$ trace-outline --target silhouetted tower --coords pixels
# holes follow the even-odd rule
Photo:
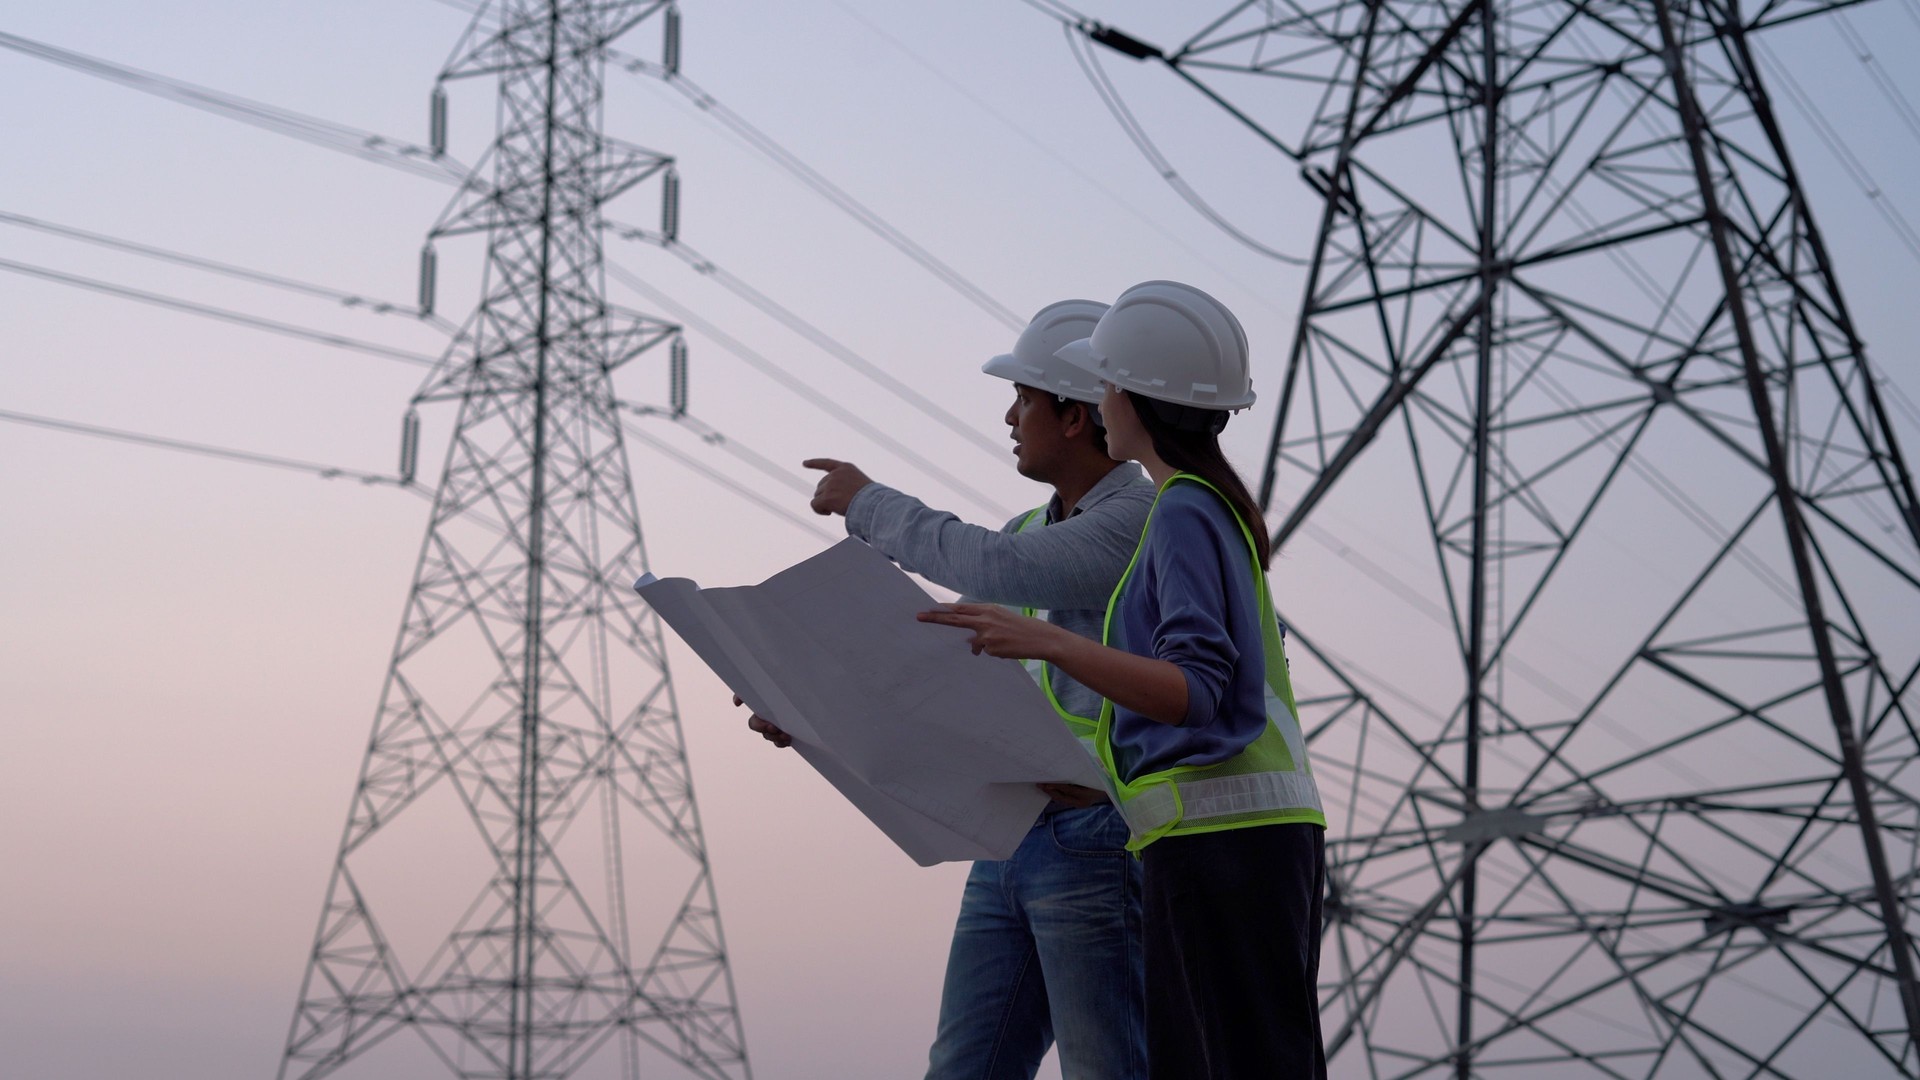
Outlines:
[[[504,0],[477,18],[441,78],[498,76],[498,135],[489,153],[433,231],[432,240],[481,233],[487,244],[481,302],[461,341],[417,399],[457,402],[458,419],[284,1055],[281,1077],[320,1077],[359,1062],[378,1076],[382,1056],[397,1053],[402,1076],[438,1064],[461,1078],[659,1075],[746,1078],[750,1072],[659,624],[629,589],[646,560],[610,372],[678,334],[678,328],[607,304],[602,274],[602,207],[617,195],[671,169],[671,160],[602,133],[604,47],[646,19],[665,30],[668,57],[677,59],[677,15],[668,4],[635,0]],[[445,97],[435,90],[434,148],[445,147]],[[423,263],[423,307],[431,308],[432,244]],[[467,890],[470,904],[446,906],[455,890]]]
[[[1335,0],[1323,6],[1241,2],[1177,46],[1078,24],[1093,41],[1169,67],[1297,164],[1320,222],[1291,353],[1271,352],[1261,391],[1280,400],[1262,490],[1279,551],[1305,528],[1332,528],[1378,579],[1404,561],[1425,575],[1394,624],[1296,625],[1320,781],[1330,800],[1331,891],[1322,965],[1326,1033],[1337,1076],[1913,1076],[1920,1023],[1912,940],[1920,818],[1920,528],[1914,488],[1756,63],[1754,34],[1838,3]],[[1288,563],[1280,560],[1276,591],[1286,609]]]

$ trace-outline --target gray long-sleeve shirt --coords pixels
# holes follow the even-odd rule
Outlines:
[[[1107,604],[1139,541],[1157,489],[1136,464],[1118,464],[1081,498],[1070,515],[1060,521],[1057,495],[1047,506],[1047,527],[1017,531],[1029,515],[1019,514],[998,531],[971,524],[887,486],[873,482],[855,494],[845,514],[848,533],[867,542],[907,570],[980,601],[1047,610],[1050,622],[1093,640],[1100,640]],[[1056,669],[1050,669],[1052,688],[1062,707],[1077,716],[1097,717],[1102,698]]]

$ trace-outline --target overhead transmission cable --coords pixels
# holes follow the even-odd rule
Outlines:
[[[981,507],[1009,517],[1012,511],[923,455],[878,428],[865,418],[700,317],[637,275],[609,261],[604,267],[609,275],[674,315],[677,320],[696,329],[748,365],[937,480]]]
[[[351,479],[368,486],[391,486],[428,498],[429,492],[410,477],[379,474],[361,470],[111,428],[7,410],[0,410],[0,421],[233,461],[306,473],[325,479]],[[657,452],[689,468],[734,495],[819,538],[830,541],[837,538],[796,513],[786,509],[688,455],[627,423],[622,425],[628,435]],[[738,446],[728,439],[723,445]]]
[[[743,444],[691,414],[627,401],[619,401],[615,404],[621,409],[637,416],[664,419],[690,430],[705,443],[719,448],[758,471],[797,492],[810,493],[814,486],[799,474],[784,468],[762,454]]]
[[[469,173],[463,164],[423,146],[108,61],[1,31],[0,48],[4,48],[270,131],[438,180],[462,182]]]
[[[988,314],[1015,331],[1025,328],[1027,320],[941,259],[753,125],[685,77],[658,64],[609,49],[609,60],[630,72],[655,77],[681,93],[702,110],[841,211]]]
[[[0,210],[0,224],[8,224],[252,282],[333,301],[344,307],[384,315],[397,315],[424,322],[451,333],[456,328],[452,322],[409,305],[373,299],[351,292],[118,238],[21,214]]]
[[[1897,208],[1891,204],[1884,192],[1791,72],[1779,59],[1764,39],[1753,39],[1754,50],[1773,71],[1778,85],[1787,91],[1787,98],[1809,123],[1816,135],[1835,157],[1887,223],[1898,240],[1916,260],[1920,262],[1920,235]]]
[[[1893,108],[1910,134],[1920,141],[1920,113],[1879,61],[1865,39],[1854,26],[1844,9],[1832,12],[1832,24],[1867,72],[1882,95]]]
[[[630,437],[702,476],[732,494],[758,507],[823,540],[832,541],[838,538],[824,529],[697,459],[642,430],[639,423],[628,419],[622,423],[622,429]]]
[[[435,160],[430,150],[176,80],[140,71],[0,32],[0,45],[133,86],[326,145],[358,152],[371,148],[403,148],[373,155],[373,159],[392,164]],[[676,252],[704,273],[890,391],[987,450],[997,453],[1000,448],[971,426],[812,326],[753,286],[696,253]],[[1024,327],[1023,320],[919,246],[696,87],[680,79],[682,89],[746,137],[759,140],[770,156],[783,156],[864,224],[896,239],[918,261],[1016,329]],[[0,213],[1,220],[247,279],[324,296],[352,307],[360,298],[347,293],[25,217]],[[462,182],[467,170],[442,157],[421,175],[448,182]],[[370,310],[393,310],[433,319],[441,328],[451,330],[451,324],[413,308],[367,301]],[[450,5],[477,13],[483,5],[454,2]],[[633,57],[630,64],[655,67]],[[236,321],[252,317],[227,312]],[[165,304],[163,298],[135,297]]]
[[[423,494],[424,490],[409,477],[378,474],[356,469],[321,464],[302,460],[228,448],[0,409],[0,421],[34,426],[83,435],[313,474],[325,479],[352,479],[368,485],[392,486]]]
[[[1122,197],[1093,174],[975,93],[963,81],[952,76],[919,52],[841,0],[833,0],[834,6],[980,110],[1141,223],[1206,266],[1221,278],[1233,282],[1261,303],[1271,305],[1268,291],[1245,282],[1220,265],[1181,235]]]
[[[1920,409],[1898,384],[1883,374],[1880,379],[1880,386],[1887,391],[1888,395],[1895,403],[1896,407],[1915,428],[1916,432],[1920,434]]]
[[[1092,21],[1085,15],[1057,0],[1023,0],[1021,1],[1052,18],[1071,23],[1088,23]]]
[[[277,133],[444,182],[464,183],[469,170],[453,159],[422,146],[123,65],[0,31],[0,47]],[[417,308],[364,298],[357,294],[2,211],[2,222],[335,301],[347,307],[416,318],[450,331],[453,324]],[[333,334],[19,262],[0,260],[0,269],[305,340],[430,367],[438,363],[435,357]],[[0,420],[261,465],[420,490],[410,479],[21,413],[0,411]],[[675,449],[627,425],[636,439],[735,493],[821,538],[832,539],[828,533]],[[689,425],[705,440],[792,485],[805,482],[697,420]]]
[[[0,259],[0,269],[61,284],[197,315],[333,347],[356,351],[426,367],[436,366],[439,359],[430,355],[263,318],[232,310],[114,284],[93,278],[71,274],[36,265]]]
[[[934,420],[997,458],[1004,453],[1004,444],[991,439],[970,424],[784,306],[681,241],[646,230],[609,222],[606,228],[620,238],[654,244],[675,255],[699,273],[710,278],[763,313],[770,316],[820,349]]]
[[[1083,22],[1069,22],[1063,19],[1062,26],[1070,51],[1107,109],[1125,133],[1154,169],[1184,201],[1223,232],[1251,250],[1287,265],[1310,266],[1310,259],[1280,251],[1256,239],[1239,228],[1209,204],[1184,178],[1160,150],[1128,107],[1100,64],[1092,48],[1081,40],[1087,24]]]
[[[1,47],[269,130],[445,182],[463,183],[469,170],[452,159],[421,146],[86,55],[0,31]],[[438,363],[434,357],[302,327],[27,264],[0,259],[0,269],[336,347],[346,348],[429,367]],[[201,268],[321,295],[349,304],[354,295],[157,248],[13,215],[13,222]],[[870,217],[869,227],[925,255],[931,270],[1017,330],[1024,321],[840,190],[821,178],[820,182],[847,202],[849,212]],[[1006,509],[896,442],[893,450],[982,505],[1006,514]],[[721,282],[738,292],[750,291],[762,303],[778,308],[767,296],[730,274]],[[444,0],[452,6],[478,13],[485,5]],[[985,438],[969,428],[969,437],[978,443]],[[894,442],[870,428],[883,445]],[[759,133],[739,120],[745,130]]]

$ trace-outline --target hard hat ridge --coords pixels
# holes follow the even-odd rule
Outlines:
[[[1255,400],[1250,377],[1248,344],[1243,328],[1226,306],[1204,291],[1183,283],[1159,280],[1140,283],[1126,290],[1101,317],[1087,338],[1062,347],[1060,358],[1115,385],[1152,399],[1204,410],[1232,411],[1247,407]]]

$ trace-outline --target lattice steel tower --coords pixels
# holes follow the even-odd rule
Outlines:
[[[670,176],[671,160],[602,133],[604,48],[646,19],[663,28],[669,65],[677,63],[677,13],[659,0],[503,0],[474,22],[441,78],[499,77],[498,138],[431,235],[485,234],[487,252],[481,302],[460,343],[418,397],[459,403],[457,422],[279,1075],[417,1075],[434,1061],[458,1077],[751,1076],[659,624],[628,588],[646,558],[610,372],[653,347],[678,340],[677,327],[608,305],[602,275],[602,206],[649,177]],[[435,92],[435,147],[445,145],[444,97]],[[443,907],[449,889],[470,890],[470,907]]]
[[[1262,391],[1280,400],[1263,486],[1278,549],[1310,529],[1334,530],[1378,578],[1408,564],[1426,575],[1398,623],[1298,623],[1317,765],[1333,808],[1322,1014],[1337,1076],[1888,1076],[1920,1071],[1913,941],[1920,795],[1920,527],[1914,488],[1756,62],[1759,31],[1841,5],[1790,0],[1742,8],[1736,0],[1331,0],[1327,4],[1241,3],[1175,47],[1079,23],[1091,40],[1166,65],[1299,165],[1319,227],[1291,352],[1270,352]],[[1285,609],[1290,566],[1280,559],[1275,587]]]

